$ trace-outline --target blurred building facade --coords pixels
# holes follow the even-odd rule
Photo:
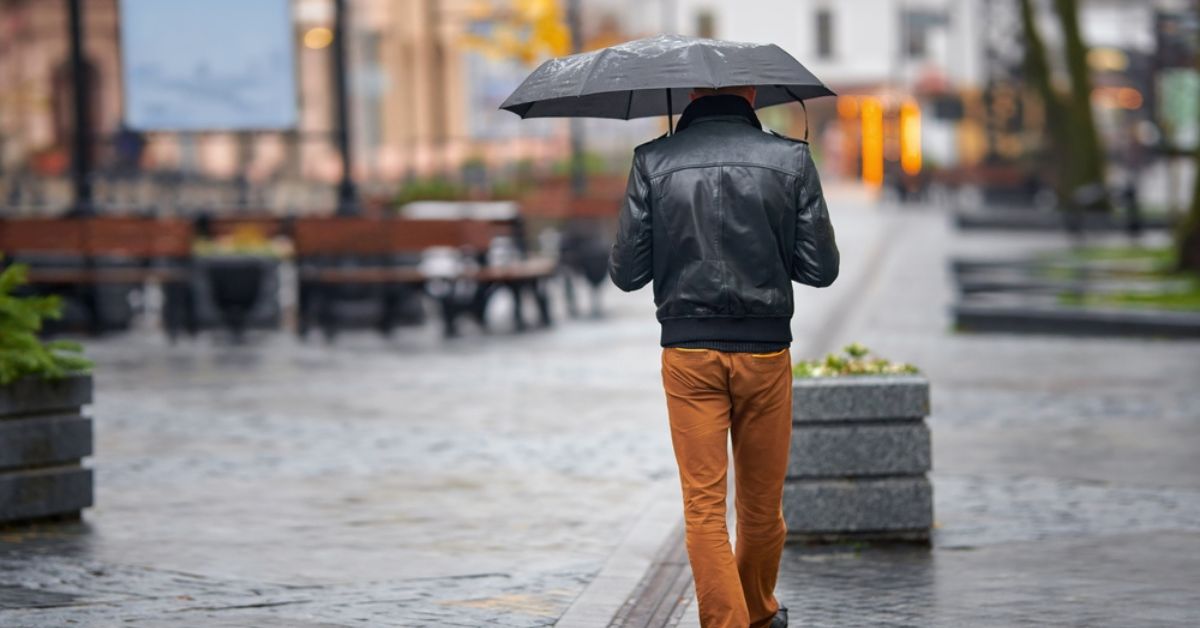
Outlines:
[[[1040,112],[1021,84],[1022,36],[1017,0],[658,0],[588,0],[582,3],[585,49],[662,31],[782,45],[842,96],[812,102],[806,112],[793,105],[763,111],[767,125],[798,136],[808,132],[829,174],[881,184],[885,178],[1022,158],[1039,139]],[[555,120],[521,121],[495,107],[535,64],[563,42],[539,49],[512,38],[560,38],[567,0],[345,0],[349,11],[349,81],[355,174],[367,192],[388,190],[404,179],[458,172],[464,163],[483,163],[495,169],[522,162],[544,165],[567,158],[566,124]],[[328,205],[328,187],[340,173],[340,156],[333,140],[332,0],[292,0],[300,116],[297,128],[284,132],[132,133],[122,128],[119,0],[84,0],[86,49],[99,190],[116,204],[139,198],[120,184],[135,171],[194,184],[201,203],[239,202],[228,182],[242,182],[241,201],[273,207]],[[1195,118],[1194,40],[1195,4],[1192,0],[1082,0],[1082,28],[1093,50],[1094,102],[1112,160],[1164,178],[1154,152],[1167,143],[1186,149],[1200,134]],[[71,130],[66,1],[0,0],[0,198],[9,206],[59,204],[66,198]],[[590,150],[618,154],[660,132],[661,120],[628,123],[589,121],[585,128]],[[1062,42],[1048,2],[1036,0],[1048,46],[1058,48]],[[1169,175],[1166,189],[1185,188],[1191,175],[1185,171]],[[260,192],[244,199],[247,186]]]
[[[912,173],[927,169],[984,168],[983,164],[1020,161],[1036,150],[1043,137],[1043,118],[1036,99],[1023,84],[1024,40],[1017,0],[760,0],[752,11],[736,0],[679,0],[673,20],[686,33],[737,40],[774,42],[784,47],[841,95],[835,102],[812,102],[810,130],[828,171],[881,184],[886,172]],[[1148,194],[1185,190],[1191,175],[1188,164],[1170,159],[1173,144],[1194,144],[1190,113],[1197,95],[1184,96],[1195,77],[1195,37],[1196,3],[1189,0],[1081,0],[1080,25],[1091,52],[1089,60],[1095,85],[1092,101],[1116,175],[1146,178]],[[1050,2],[1035,0],[1040,28],[1052,53],[1057,83],[1066,83],[1061,32]],[[795,111],[777,121],[793,133],[802,132],[803,120]],[[1178,136],[1170,143],[1157,136],[1164,131]],[[1162,93],[1174,92],[1176,103],[1163,102]],[[1182,38],[1186,51],[1169,54]],[[1168,168],[1178,170],[1168,182],[1162,181]],[[867,164],[882,158],[884,166]]]
[[[558,121],[521,124],[513,115],[496,111],[497,105],[532,67],[518,59],[490,58],[465,43],[465,33],[491,14],[472,0],[349,0],[348,72],[355,174],[366,190],[386,189],[403,179],[456,171],[463,162],[545,162],[564,158],[568,150],[564,125]],[[281,132],[133,132],[123,127],[119,0],[83,0],[85,57],[88,70],[99,202],[137,203],[138,194],[122,187],[122,174],[139,173],[179,188],[197,188],[195,203],[237,203],[235,189],[220,182],[239,182],[264,192],[249,202],[270,206],[329,205],[326,187],[339,177],[341,159],[333,138],[335,108],[331,49],[334,13],[332,0],[293,0],[299,119],[296,128]],[[72,134],[67,2],[43,0],[0,0],[0,199],[9,207],[64,206],[69,199],[70,142]],[[506,11],[507,1],[493,3],[496,12]]]

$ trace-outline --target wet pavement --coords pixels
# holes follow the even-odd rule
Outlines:
[[[472,332],[446,343],[435,327],[401,330],[392,341],[368,333],[343,335],[334,346],[301,342],[283,333],[254,336],[248,346],[236,347],[212,337],[170,346],[155,332],[134,333],[87,343],[96,365],[96,418],[96,506],[79,522],[0,534],[0,626],[211,625],[534,626],[554,623],[600,566],[657,487],[674,476],[658,378],[656,333],[647,296],[610,292],[605,319],[563,320],[551,330],[525,334]],[[505,303],[496,303],[497,320],[505,320]]]
[[[521,334],[505,331],[509,308],[502,293],[492,305],[498,332],[486,335],[465,327],[463,338],[443,341],[435,324],[399,330],[390,341],[371,333],[345,333],[332,347],[317,339],[304,344],[286,333],[255,334],[244,347],[210,335],[173,346],[151,329],[87,342],[88,355],[96,361],[95,455],[85,463],[96,469],[96,503],[80,522],[0,532],[0,625],[5,626],[334,626],[541,626],[554,624],[597,576],[641,515],[679,489],[660,386],[658,334],[649,290],[628,294],[606,289],[604,318],[558,319],[554,328]],[[839,223],[844,249],[863,250],[877,238],[875,213],[859,207]],[[837,293],[798,304],[797,337],[818,326]]]
[[[857,340],[885,356],[919,365],[932,381],[933,482],[936,526],[931,549],[912,548],[788,546],[777,594],[789,608],[793,626],[1200,626],[1200,386],[1200,341],[954,334],[948,308],[953,296],[945,260],[954,255],[989,257],[1064,244],[1057,236],[953,234],[941,213],[907,209],[908,214],[889,231],[893,236],[877,280],[870,284],[834,344]],[[694,603],[681,616],[679,626],[697,626]]]
[[[541,626],[554,624],[591,583],[642,512],[678,485],[659,382],[657,331],[647,291],[626,295],[608,289],[604,319],[567,320],[534,334],[476,333],[445,343],[435,328],[402,330],[390,341],[365,332],[342,335],[335,344],[301,343],[284,333],[257,335],[243,348],[210,338],[172,346],[148,330],[87,343],[97,365],[96,426],[96,504],[79,523],[0,531],[0,626]],[[889,357],[919,364],[933,381],[934,486],[937,524],[933,548],[791,547],[785,557],[779,596],[792,608],[793,626],[1196,625],[1200,612],[1200,392],[1200,342],[966,335],[949,334],[947,257],[956,251],[1007,253],[1015,247],[1011,238],[952,234],[944,215],[926,210],[880,211],[854,207],[834,216],[845,261],[843,277],[831,290],[803,292],[794,323],[794,358],[856,339]],[[1056,239],[1025,238],[1020,247],[1057,246]],[[680,625],[695,625],[693,607]],[[500,301],[496,321],[508,320]]]

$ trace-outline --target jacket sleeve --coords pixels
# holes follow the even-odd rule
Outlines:
[[[623,291],[632,291],[642,287],[652,279],[652,229],[649,181],[642,168],[639,157],[636,153],[628,180],[626,193],[620,210],[617,235],[611,250],[608,269],[612,282]]]
[[[804,150],[804,170],[798,182],[796,231],[792,259],[791,279],[800,283],[817,287],[825,287],[831,285],[839,275],[840,258],[817,170],[809,152]]]

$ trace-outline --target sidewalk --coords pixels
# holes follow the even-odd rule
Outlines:
[[[445,343],[435,330],[401,329],[391,342],[372,334],[344,334],[333,347],[316,340],[304,345],[285,333],[259,336],[243,348],[206,338],[173,346],[149,330],[88,342],[88,353],[96,362],[96,455],[87,462],[96,469],[96,506],[85,512],[84,522],[0,534],[0,625],[254,626],[546,626],[565,618],[584,626],[603,625],[621,607],[681,515],[677,474],[669,440],[659,369],[658,326],[649,289],[626,295],[608,287],[604,319],[568,320],[559,313],[555,328],[534,334],[476,334]],[[857,206],[837,219],[839,241],[848,255],[847,278],[882,234],[874,210]],[[831,290],[807,292],[797,305],[796,338],[815,335],[854,283],[849,279]]]
[[[346,334],[333,347],[277,334],[238,348],[206,340],[172,347],[155,334],[134,334],[88,343],[97,367],[96,505],[80,523],[0,534],[0,626],[260,626],[486,626],[603,625],[620,608],[678,519],[678,484],[661,394],[657,334],[649,292],[625,294],[609,289],[604,320],[565,320],[544,333],[468,335],[447,344],[430,330],[403,330],[390,342],[369,334]],[[834,218],[844,258],[843,276],[833,288],[798,292],[793,358],[816,354],[857,339],[886,356],[919,364],[933,380],[934,485],[938,524],[932,551],[792,547],[785,557],[780,593],[798,626],[1192,625],[1200,602],[1192,584],[1200,570],[1199,360],[1200,343],[949,335],[947,255],[951,250],[1004,253],[1012,239],[949,234],[943,215],[923,210],[882,211],[848,202]],[[680,607],[673,620],[695,627],[695,609]]]
[[[606,319],[559,320],[555,328],[539,333],[481,335],[470,329],[463,338],[445,343],[431,324],[428,330],[400,330],[391,342],[372,334],[345,334],[331,347],[318,340],[305,345],[284,333],[256,337],[244,348],[204,340],[170,347],[157,333],[134,333],[86,343],[96,364],[96,455],[87,462],[97,470],[96,503],[80,523],[0,534],[0,626],[352,626],[542,626],[554,624],[599,570],[659,489],[676,481],[659,384],[657,335],[649,293],[606,293]]]
[[[1192,342],[952,334],[947,308],[952,297],[945,261],[950,253],[979,256],[1054,245],[1057,238],[955,234],[939,212],[906,210],[879,278],[866,293],[835,344],[859,341],[886,357],[917,363],[932,380],[935,514],[937,522],[932,550],[789,546],[784,557],[778,596],[790,609],[794,626],[1191,626],[1200,622],[1200,457],[1200,388],[1200,343]],[[698,627],[693,603],[678,625]]]

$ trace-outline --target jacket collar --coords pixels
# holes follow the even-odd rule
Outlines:
[[[710,118],[735,119],[740,119],[762,130],[762,125],[749,102],[740,96],[729,94],[717,94],[699,98],[691,102],[684,110],[676,126],[676,132],[681,131],[693,124]]]

